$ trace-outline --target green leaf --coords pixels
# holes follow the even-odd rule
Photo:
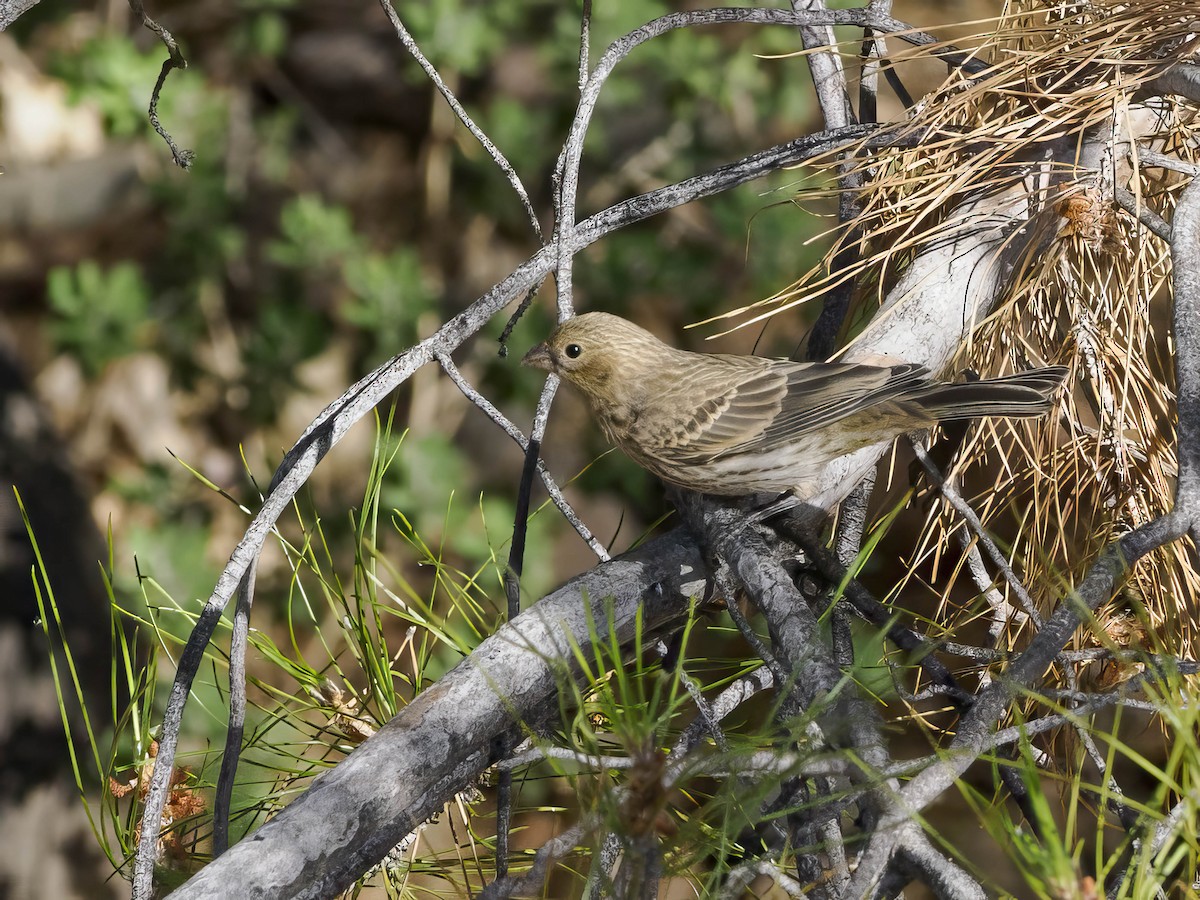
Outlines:
[[[345,207],[328,204],[323,198],[313,194],[304,194],[289,202],[282,210],[280,218],[281,240],[272,242],[268,248],[268,256],[275,262],[286,267],[300,269],[330,267],[351,255],[361,252],[361,238],[354,229],[349,212]]]
[[[131,262],[121,262],[106,271],[89,259],[73,268],[59,267],[50,271],[47,281],[47,298],[55,317],[50,327],[51,336],[59,350],[75,355],[90,374],[95,375],[110,361],[136,351],[144,345],[149,318],[149,291],[139,267]]]

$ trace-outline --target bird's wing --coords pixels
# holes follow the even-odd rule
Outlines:
[[[928,371],[917,364],[884,367],[847,363],[824,363],[806,364],[775,360],[766,365],[746,364],[734,356],[735,363],[721,374],[694,384],[699,402],[696,414],[679,433],[671,455],[682,464],[706,463],[733,454],[768,452],[873,405],[907,394],[924,382]]]

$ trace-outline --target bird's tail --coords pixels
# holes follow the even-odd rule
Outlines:
[[[1013,418],[1034,417],[1045,414],[1052,407],[1052,398],[1063,382],[1068,372],[1066,367],[1052,366],[990,379],[952,384],[937,384],[911,398],[940,421],[988,416]]]

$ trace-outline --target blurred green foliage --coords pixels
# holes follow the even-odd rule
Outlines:
[[[436,295],[422,273],[420,259],[411,247],[403,247],[390,254],[366,254],[350,258],[342,271],[351,296],[340,311],[345,321],[371,336],[377,349],[388,355],[415,342],[419,336],[416,327],[417,318],[435,308]]]
[[[55,345],[61,350],[77,357],[89,373],[96,374],[108,362],[143,347],[149,322],[148,288],[138,267],[131,262],[121,262],[106,270],[93,260],[86,260],[73,267],[55,267],[47,275],[47,300],[54,317],[50,323],[50,332]]]
[[[63,80],[69,89],[71,98],[77,101],[89,101],[99,108],[109,132],[116,137],[128,137],[143,134],[149,129],[146,112],[149,100],[149,90],[157,80],[162,64],[161,54],[154,49],[142,52],[125,34],[101,33],[82,46],[54,56],[50,71]],[[164,98],[163,114],[171,108],[172,100]]]
[[[410,4],[398,10],[407,27],[417,41],[423,53],[441,72],[459,75],[474,75],[494,60],[498,54],[510,48],[514,30],[533,21],[530,11],[540,6],[539,14],[549,11],[550,5],[506,2],[494,3],[471,0],[443,0],[436,4]],[[403,74],[424,84],[425,75],[418,69],[409,69]],[[577,17],[578,13],[572,10],[571,15]]]
[[[418,337],[416,324],[419,317],[435,308],[436,298],[414,247],[403,246],[390,253],[368,251],[364,237],[355,231],[347,208],[327,203],[315,195],[304,195],[285,204],[280,215],[281,238],[268,244],[268,256],[282,268],[294,271],[302,278],[332,276],[343,286],[345,293],[338,310],[342,320],[359,331],[370,343],[374,365],[413,344]]]
[[[253,335],[273,316],[296,314],[294,272],[304,275],[299,306],[314,309],[330,336],[348,328],[369,336],[364,351],[402,349],[419,314],[439,304],[424,269],[434,264],[418,222],[400,245],[356,228],[355,196],[334,198],[323,174],[298,171],[296,156],[313,110],[284,96],[255,106],[249,139],[234,145],[233,104],[255,88],[260,68],[283,56],[304,20],[296,20],[297,3],[278,1],[244,8],[229,22],[230,40],[220,47],[224,71],[245,73],[243,83],[205,80],[216,46],[187,46],[191,68],[168,79],[160,105],[161,118],[181,144],[197,148],[197,166],[189,176],[165,168],[150,182],[164,219],[157,253],[143,260],[154,297],[164,297],[170,326],[162,344],[183,358],[202,336],[200,318],[187,314],[206,279],[238,280],[254,302],[232,297],[239,332]],[[804,61],[757,58],[795,48],[787,29],[682,29],[637,49],[608,82],[588,137],[589,180],[600,185],[615,179],[612,200],[652,185],[626,185],[621,165],[678,124],[687,134],[654,158],[654,183],[667,183],[754,150],[766,136],[790,137],[810,112]],[[541,196],[573,110],[578,53],[578,9],[552,4],[456,2],[403,9],[407,27],[451,83],[474,78],[467,100],[472,112]],[[758,231],[747,264],[742,262],[749,218],[767,203],[752,188],[707,202],[709,234],[697,234],[664,248],[641,232],[609,238],[599,267],[580,266],[581,302],[629,313],[629,296],[645,291],[681,297],[678,314],[684,322],[717,313],[737,300],[751,299],[784,285],[816,252],[795,251],[809,227],[799,216]],[[97,104],[113,137],[145,139],[153,153],[164,153],[146,122],[145,108],[163,56],[153,42],[139,50],[130,36],[105,32],[55,58],[52,69],[76,98]],[[454,209],[487,211],[526,231],[510,191],[472,141],[455,144]],[[672,8],[665,3],[599,5],[592,14],[593,62],[608,41]],[[538,104],[491,90],[488,81],[506,55],[525,47],[536,48]],[[429,91],[420,69],[398,54],[397,73]],[[714,247],[733,277],[712,279]],[[176,358],[180,372],[195,374],[192,359]],[[325,348],[322,342],[302,342],[311,356]],[[262,372],[247,377],[261,387]]]
[[[282,210],[279,219],[281,239],[270,243],[267,248],[268,256],[272,261],[284,267],[300,270],[333,268],[344,257],[360,251],[361,239],[355,234],[348,209],[327,204],[315,195],[304,195],[286,204]]]
[[[295,0],[261,0],[252,4],[245,4],[247,14],[232,38],[238,56],[278,58],[285,52],[289,35],[288,23],[282,13],[295,5]]]

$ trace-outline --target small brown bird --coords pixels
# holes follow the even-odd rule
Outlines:
[[[852,363],[802,363],[751,356],[697,353],[674,349],[641,328],[612,314],[586,313],[566,321],[524,357],[523,364],[557,374],[582,391],[605,434],[637,463],[667,481],[704,493],[728,495],[791,492],[803,499],[831,460],[861,448],[948,420],[985,416],[1032,417],[1044,414],[1068,370],[1052,366],[999,378],[956,384],[932,382],[926,369],[916,364],[881,366]]]

